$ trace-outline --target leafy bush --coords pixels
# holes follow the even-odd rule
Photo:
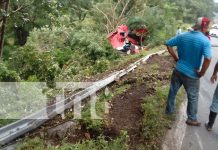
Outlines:
[[[39,80],[36,75],[31,75],[33,76],[29,76],[27,80],[27,82],[39,82]]]
[[[38,29],[34,28],[32,32],[30,32],[30,37],[29,35],[27,45],[32,47],[36,50],[41,51],[48,51],[53,50],[59,48],[64,48],[66,42],[69,35],[67,34],[69,33],[71,29],[64,26],[62,27],[58,27],[54,26],[50,29],[49,27],[45,27]]]
[[[58,49],[51,52],[54,54],[52,54],[55,58],[54,60],[58,63],[60,68],[63,68],[72,57],[74,55],[72,50],[70,49],[66,49],[60,50],[62,49]]]
[[[74,23],[74,26],[70,26],[69,16],[65,16],[58,18],[60,19],[59,23],[54,24],[50,27],[46,26],[42,28],[38,29],[34,29],[30,34],[27,44],[27,49],[31,49],[32,56],[42,52],[43,54],[53,58],[51,61],[55,61],[52,63],[57,63],[62,70],[61,70],[60,74],[56,74],[56,78],[60,81],[64,81],[77,78],[76,75],[80,78],[84,76],[89,76],[101,72],[105,71],[109,67],[110,61],[116,60],[119,56],[115,50],[110,45],[106,38],[106,34],[99,33],[95,30],[90,30],[91,27],[94,27],[94,22],[91,18],[83,20],[81,23]],[[28,69],[26,70],[22,70],[23,73],[20,72],[23,78],[27,79],[29,75],[37,74],[30,71],[34,69]],[[42,75],[36,75],[39,80],[42,81]],[[29,63],[29,67],[33,67],[33,63]],[[23,57],[21,53],[19,57]],[[42,57],[42,55],[35,57]],[[39,52],[33,52],[37,50]],[[31,62],[31,60],[26,61]],[[43,76],[45,80],[45,76],[43,75]],[[27,74],[27,70],[29,71]]]
[[[0,81],[3,82],[15,82],[20,80],[20,79],[17,73],[15,72],[17,71],[9,70],[8,68],[4,62],[0,61]]]
[[[96,74],[97,73],[102,72],[108,69],[110,64],[115,60],[119,58],[119,57],[118,53],[114,50],[106,39],[106,35],[104,33],[103,35],[90,31],[83,31],[83,29],[78,31],[77,32],[75,28],[75,32],[72,32],[68,39],[69,45],[70,48],[71,46],[72,52],[71,57],[68,62],[65,63],[64,67],[60,76],[60,78],[64,79],[71,78],[75,79],[78,74],[79,78]]]
[[[107,40],[106,41],[106,36],[105,34],[101,35],[97,33],[88,31],[77,31],[71,33],[69,41],[70,41],[70,46],[76,51],[80,51],[80,53],[86,54],[87,58],[94,62],[99,59],[103,57],[107,57],[106,58],[114,56],[115,58],[117,57],[116,52],[109,44]]]
[[[50,52],[39,52],[34,49],[34,48],[28,46],[24,46],[26,47],[21,48],[16,51],[12,53],[11,59],[9,63],[10,67],[17,71],[18,74],[20,75],[21,79],[27,80],[29,77],[35,75],[39,81],[44,82],[48,82],[46,83],[50,86],[54,86],[55,77],[60,73],[60,69],[57,62],[54,61],[54,57],[52,56]]]
[[[128,26],[130,30],[138,29],[143,28],[146,24],[146,22],[143,18],[139,17],[133,17],[135,18],[130,18],[127,23]]]
[[[103,58],[98,60],[97,60],[94,66],[93,65],[93,70],[97,72],[97,73],[101,73],[108,69],[110,64],[109,60]]]
[[[151,8],[146,8],[144,14],[143,18],[145,21],[148,28],[149,35],[145,41],[150,44],[153,45],[157,45],[162,44],[166,41],[165,40],[175,35],[175,33],[177,26],[177,21],[173,18],[169,16],[167,16],[168,14],[158,7],[153,7]]]

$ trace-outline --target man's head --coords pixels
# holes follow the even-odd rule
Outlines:
[[[197,21],[193,28],[194,30],[198,30],[204,33],[208,32],[210,21],[208,18],[204,17],[199,17],[197,20]]]

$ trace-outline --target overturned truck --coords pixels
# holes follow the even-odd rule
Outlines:
[[[111,43],[112,47],[116,49],[121,52],[123,52],[129,54],[134,54],[139,53],[139,51],[143,45],[142,44],[144,40],[144,36],[147,34],[147,30],[148,31],[146,26],[142,26],[144,27],[138,29],[130,30],[129,29],[127,25],[120,25],[122,26],[118,26],[117,30],[108,34],[107,38],[110,43]]]

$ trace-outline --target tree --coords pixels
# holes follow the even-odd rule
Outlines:
[[[0,3],[1,5],[0,6],[2,13],[1,11],[0,26],[0,58],[2,57],[3,53],[4,38],[5,30],[6,23],[7,19],[8,11],[9,4],[9,0],[1,0]]]
[[[95,5],[94,9],[98,11],[98,12],[97,16],[100,18],[97,18],[102,20],[99,22],[102,22],[105,28],[107,33],[109,33],[113,31],[120,25],[127,22],[128,21],[127,17],[130,12],[131,9],[128,9],[128,7],[130,3],[131,0],[118,0],[114,2],[111,0],[106,0],[105,2]],[[103,15],[105,17],[101,18],[103,17],[99,17]],[[108,5],[109,4],[111,5]]]

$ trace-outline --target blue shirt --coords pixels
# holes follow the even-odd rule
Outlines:
[[[211,45],[210,41],[202,32],[196,31],[189,31],[191,32],[186,32],[175,37],[174,37],[168,41],[166,43],[167,46],[172,47],[177,46],[177,48],[179,60],[176,65],[176,69],[180,72],[184,74],[189,77],[197,79],[198,78],[197,71],[199,71],[201,67],[203,57],[206,58],[211,58]]]

